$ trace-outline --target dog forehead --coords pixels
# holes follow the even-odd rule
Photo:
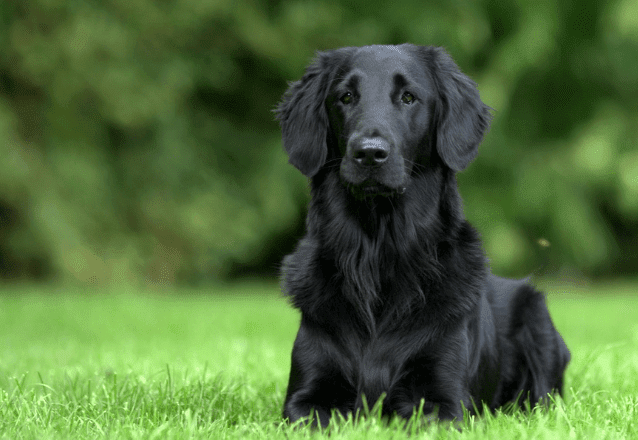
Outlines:
[[[375,45],[361,47],[353,54],[350,65],[352,69],[360,72],[364,72],[368,75],[372,73],[377,74],[381,74],[385,77],[397,74],[401,74],[415,78],[422,76],[423,69],[414,55],[401,46],[390,46]]]
[[[354,66],[370,68],[376,70],[380,69],[405,70],[409,70],[410,67],[414,68],[416,64],[414,57],[405,51],[405,49],[399,46],[362,46],[355,53],[352,61]]]

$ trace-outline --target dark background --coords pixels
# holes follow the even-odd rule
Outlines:
[[[0,280],[68,281],[97,286],[128,282],[152,285],[191,284],[256,275],[274,276],[279,261],[302,233],[308,193],[305,178],[287,162],[272,111],[290,80],[298,79],[315,51],[342,46],[409,42],[445,46],[464,72],[477,81],[483,100],[496,111],[478,159],[459,178],[467,216],[481,232],[495,272],[519,277],[528,273],[591,278],[630,276],[638,273],[638,3],[634,0],[598,1],[410,1],[387,4],[367,1],[129,0],[91,1],[42,0],[0,2]]]

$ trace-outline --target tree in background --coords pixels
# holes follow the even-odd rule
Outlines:
[[[144,281],[161,284],[223,278],[248,272],[275,273],[277,261],[301,232],[307,193],[305,179],[288,165],[271,111],[286,87],[286,81],[299,78],[316,50],[349,45],[408,42],[445,46],[463,70],[477,81],[483,100],[495,109],[493,124],[476,162],[459,178],[467,215],[483,234],[494,269],[503,274],[558,271],[566,267],[591,276],[636,274],[638,263],[638,55],[638,4],[631,0],[597,1],[443,2],[434,5],[410,0],[395,8],[360,0],[341,1],[115,0],[100,2],[71,2],[60,0],[19,0],[0,3],[0,278],[72,279],[91,284]]]

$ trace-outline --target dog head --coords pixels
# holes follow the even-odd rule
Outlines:
[[[421,172],[440,163],[454,171],[462,171],[475,157],[484,133],[489,126],[490,110],[481,100],[474,82],[461,72],[449,56],[440,48],[406,45],[397,46],[369,46],[358,48],[346,48],[319,53],[300,80],[291,84],[275,112],[282,126],[283,143],[290,162],[308,177],[314,177],[322,168],[339,169],[340,180],[357,195],[368,196],[400,194],[404,192],[411,174]]]

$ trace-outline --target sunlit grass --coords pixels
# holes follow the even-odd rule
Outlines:
[[[87,292],[41,287],[4,287],[0,300],[0,438],[319,438],[326,434],[299,427],[292,429],[282,422],[280,413],[286,387],[290,351],[298,323],[298,316],[279,295],[275,284],[245,284],[232,287],[153,293],[122,290],[114,292]],[[549,410],[468,418],[459,430],[435,424],[423,424],[422,419],[385,421],[373,416],[358,420],[343,420],[330,425],[330,438],[365,439],[412,438],[557,438],[638,438],[638,380],[638,297],[634,293],[638,285],[629,283],[581,288],[549,284],[549,303],[555,323],[572,351],[572,361],[567,371],[565,401],[559,399]]]

